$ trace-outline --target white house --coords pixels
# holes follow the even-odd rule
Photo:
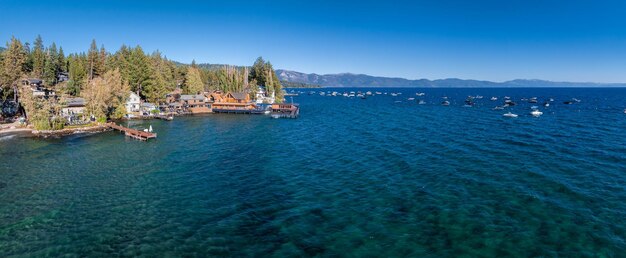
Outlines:
[[[256,95],[256,103],[259,104],[271,104],[275,102],[275,95],[273,91],[271,95],[272,96],[268,96],[267,91],[266,93],[265,87],[259,86]]]
[[[133,92],[130,92],[130,94],[127,100],[125,105],[126,107],[127,113],[134,113],[139,112],[141,107],[140,96],[137,94]]]

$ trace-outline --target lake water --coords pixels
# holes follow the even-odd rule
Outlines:
[[[369,256],[373,257],[544,256],[624,257],[626,250],[626,119],[626,89],[364,89],[373,91],[402,92],[400,96],[380,95],[364,99],[302,94],[292,99],[302,105],[300,119],[275,119],[261,115],[215,115],[178,117],[173,121],[131,121],[131,127],[142,128],[152,125],[159,138],[146,142],[134,141],[115,132],[50,139],[36,139],[0,135],[0,256],[177,256]],[[520,102],[521,97],[539,97],[539,105],[550,96],[555,99],[540,118],[530,116],[530,104]],[[509,119],[501,115],[508,110],[491,110],[507,94],[519,104],[509,110],[521,116]],[[462,106],[467,95],[483,95],[471,109]],[[425,106],[406,100],[417,92],[425,92]],[[440,106],[441,96],[449,96],[451,106]],[[582,102],[564,106],[562,101],[577,98]],[[491,103],[491,95],[501,98]]]

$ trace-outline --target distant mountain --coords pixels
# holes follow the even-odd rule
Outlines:
[[[315,74],[309,74],[293,71],[279,69],[275,71],[280,80],[289,82],[319,85],[326,87],[432,87],[436,88],[457,87],[555,87],[626,87],[626,83],[599,83],[577,82],[557,82],[541,80],[521,80],[521,79],[503,82],[496,82],[476,80],[467,80],[454,78],[433,80],[424,79],[412,80],[401,78],[380,77],[361,74],[346,73],[321,75]]]

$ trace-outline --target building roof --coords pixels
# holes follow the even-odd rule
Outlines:
[[[80,107],[85,106],[85,102],[84,98],[68,98],[67,101],[67,107]]]
[[[41,84],[42,82],[42,80],[41,79],[33,78],[28,78],[27,81],[32,84]]]
[[[230,93],[233,97],[234,98],[238,100],[244,100],[246,99],[246,95],[248,94],[244,93],[238,92],[233,92],[231,93]]]
[[[180,100],[204,100],[205,98],[205,96],[203,95],[199,95],[200,94],[196,95],[180,95]]]

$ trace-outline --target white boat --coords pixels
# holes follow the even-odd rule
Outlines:
[[[519,116],[516,114],[510,113],[512,112],[510,112],[503,114],[504,117],[508,117],[515,118]]]
[[[372,93],[371,91],[367,91],[366,94],[367,95],[369,96],[373,94]]]
[[[504,110],[504,107],[500,106],[497,106],[492,109],[494,110]]]
[[[496,101],[499,99],[496,97],[491,97],[490,101],[491,100],[492,101]]]
[[[416,100],[414,99],[416,98],[411,98],[413,97],[406,99],[410,101]]]
[[[444,106],[449,106],[450,104],[450,102],[446,100],[447,101],[443,101],[441,104]]]
[[[381,95],[383,93],[379,92],[374,93],[377,95]]]
[[[395,93],[391,93],[391,96],[395,96],[394,97],[398,95]]]
[[[535,117],[538,117],[542,115],[544,113],[536,109],[534,109],[534,110],[529,113]]]
[[[420,105],[423,105],[427,103],[423,100],[421,100],[417,103]],[[626,114],[626,109],[625,112]]]
[[[626,114],[626,109],[624,109],[624,113]]]
[[[425,96],[425,93],[416,93],[416,96]]]

